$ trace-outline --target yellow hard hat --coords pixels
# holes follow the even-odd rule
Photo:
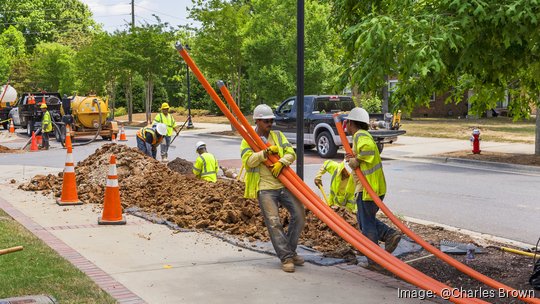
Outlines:
[[[169,109],[170,108],[169,104],[165,102],[166,103],[162,103],[161,107],[162,111],[164,109]]]
[[[41,103],[40,107],[41,109],[46,108],[47,108],[47,104],[45,103]]]

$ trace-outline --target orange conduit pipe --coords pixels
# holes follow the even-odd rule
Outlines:
[[[322,211],[317,208],[298,188],[302,189],[302,187],[297,187],[287,179],[287,173],[294,173],[290,168],[279,177],[286,187],[317,216],[326,223],[339,235],[352,244],[374,261],[380,264],[385,265],[389,263],[392,265],[393,261],[388,262],[387,259],[392,258],[401,263],[403,263],[360,234],[359,235],[368,246],[357,240],[347,233]],[[235,127],[241,134],[255,151],[262,150],[253,141],[239,124],[204,77],[200,71],[182,46],[177,43],[177,48],[179,52],[209,94]],[[431,278],[411,267],[410,272],[407,272],[395,266],[398,269],[392,269],[394,273],[406,280],[424,289],[432,290],[438,294],[444,296],[441,292],[443,288],[449,289],[449,287]],[[484,301],[470,298],[466,299],[459,295],[455,298],[450,298],[453,302],[460,303],[485,303]],[[372,251],[380,251],[381,257]],[[325,203],[321,204],[333,212]],[[272,164],[268,160],[267,165]],[[455,297],[455,293],[451,295]],[[358,233],[356,229],[353,230]],[[338,216],[339,219],[343,220]]]
[[[442,288],[447,288],[445,285],[428,276],[414,268],[409,266],[385,251],[368,239],[355,228],[350,225],[334,212],[328,205],[321,201],[319,197],[299,178],[292,169],[286,168],[287,170],[283,172],[287,178],[291,179],[294,185],[301,190],[303,195],[310,198],[310,204],[314,201],[319,203],[319,207],[326,216],[331,219],[337,224],[339,228],[347,232],[357,242],[363,243],[363,247],[367,246],[376,245],[369,250],[374,250],[387,255],[386,258],[390,264],[396,267],[419,276],[423,276],[426,279],[431,280]],[[249,134],[257,143],[258,147],[267,147],[251,126],[233,99],[230,93],[222,81],[218,81],[218,86],[225,99],[242,124],[244,128]],[[274,156],[270,156],[271,163],[279,160]],[[344,237],[349,243],[354,244],[348,238]],[[469,302],[476,302],[471,299]]]
[[[520,296],[523,294],[515,289],[484,275],[447,255],[430,244],[417,235],[399,220],[383,202],[374,191],[359,168],[354,171],[362,184],[376,204],[395,225],[408,236],[428,251],[437,257],[460,271],[481,282],[493,288],[500,290],[506,290],[508,296],[517,295],[516,298],[529,303],[540,303],[540,299]],[[341,122],[339,119],[339,113],[335,113],[333,117],[344,148],[347,153],[353,154],[353,152],[346,136]]]

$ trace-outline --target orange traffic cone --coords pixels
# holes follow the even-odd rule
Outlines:
[[[112,134],[111,141],[113,143],[117,143],[116,136],[113,132]]]
[[[122,124],[120,131],[120,137],[119,141],[127,141],[126,135],[125,132],[124,127]]]
[[[13,121],[13,119],[11,119],[10,122],[9,133],[15,133],[15,129]]]
[[[72,148],[68,146],[67,151],[67,155],[65,164],[65,168],[63,172],[63,180],[61,196],[57,201],[57,204],[62,206],[69,205],[81,205],[82,203],[78,198],[76,180],[75,170],[73,157],[72,152]]]
[[[64,146],[67,149],[72,149],[72,145],[70,129],[69,126],[66,126],[66,136]]]
[[[119,189],[117,172],[116,165],[116,158],[114,154],[110,157],[109,172],[107,177],[107,181],[105,193],[103,210],[102,217],[98,219],[98,224],[103,225],[121,225],[126,224],[126,220],[122,213],[122,208],[120,200],[120,194]]]
[[[31,142],[30,150],[31,152],[35,152],[39,151],[38,145],[37,143],[37,139],[34,131],[32,131],[32,135]]]

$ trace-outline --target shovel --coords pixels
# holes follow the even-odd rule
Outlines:
[[[182,130],[189,120],[189,116],[188,118],[181,127],[176,133],[176,134],[171,141],[169,145],[169,148],[175,149],[177,147],[171,144],[174,142],[174,141],[178,136]]]

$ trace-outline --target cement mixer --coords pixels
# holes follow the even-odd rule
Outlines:
[[[94,95],[90,95],[88,96],[75,96],[71,98],[69,103],[64,103],[63,110],[65,113],[62,119],[62,123],[71,125],[71,137],[94,135],[94,139],[99,136],[106,140],[110,140],[113,134],[116,136],[118,132],[118,126],[117,122],[108,119],[109,114],[108,101]]]

